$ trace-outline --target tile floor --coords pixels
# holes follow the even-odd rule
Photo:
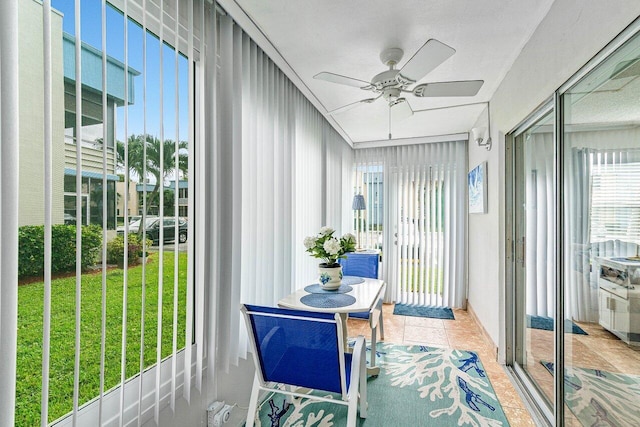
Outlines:
[[[596,369],[617,373],[640,375],[640,348],[636,346],[629,346],[614,335],[596,323],[574,322],[579,326],[589,335],[565,334],[565,365]],[[526,370],[547,397],[552,401],[554,387],[553,378],[540,362],[539,360],[553,361],[554,335],[553,331],[527,329],[527,357]],[[567,419],[566,426],[582,426],[568,409],[565,412]]]
[[[383,309],[385,341],[400,344],[424,344],[436,347],[449,347],[464,350],[470,350],[478,353],[510,424],[515,427],[535,425],[523,403],[506,374],[505,368],[496,361],[495,352],[485,338],[471,314],[464,310],[454,310],[455,320],[444,320],[427,318],[393,315],[393,304],[384,304]],[[348,325],[350,336],[361,334],[370,339],[370,331],[366,321],[350,319]]]

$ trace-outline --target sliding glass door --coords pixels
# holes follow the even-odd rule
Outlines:
[[[554,425],[585,426],[640,426],[640,256],[640,57],[640,22],[621,34],[571,80],[557,91],[553,99],[507,137],[507,216],[508,298],[507,359],[522,389],[535,405],[539,416]]]
[[[551,105],[543,110],[534,121],[515,137],[514,153],[516,180],[514,191],[515,219],[514,223],[515,289],[515,353],[514,362],[518,370],[535,391],[543,408],[550,412],[554,392],[553,377],[545,368],[545,364],[554,360],[555,299],[556,287],[555,275],[556,267],[555,247],[556,189],[556,174],[554,160],[554,111]]]
[[[640,242],[640,35],[636,35],[565,92],[562,100],[563,124],[564,213],[564,309],[567,322],[564,333],[564,415],[568,425],[583,425],[596,422],[600,425],[640,425],[640,387],[637,376],[640,371],[640,260],[637,256]]]

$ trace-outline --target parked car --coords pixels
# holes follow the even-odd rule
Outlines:
[[[175,231],[175,218],[165,218],[161,221],[159,217],[154,219],[147,218],[145,229],[147,238],[152,240],[154,245],[159,244],[160,228],[161,222],[163,227],[163,238],[164,242],[177,240],[180,243],[185,243],[187,240],[187,221],[182,218],[178,218],[178,237],[176,240]],[[142,233],[143,229],[138,229],[138,234]]]
[[[68,213],[64,213],[64,224],[67,225],[74,225],[76,224],[76,220],[74,216]]]
[[[140,232],[141,217],[137,217],[139,218],[129,222],[129,226],[128,230],[129,234],[136,234]],[[154,221],[158,220],[158,216],[146,216],[147,229]],[[117,227],[117,232],[119,235],[123,235],[125,230],[125,226],[124,225]]]

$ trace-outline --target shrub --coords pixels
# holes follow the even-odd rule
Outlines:
[[[19,228],[19,250],[18,271],[19,277],[42,276],[44,272],[44,226],[24,226]],[[76,225],[52,225],[52,253],[51,265],[52,273],[74,271],[76,267]],[[99,259],[102,240],[102,229],[96,225],[82,226],[82,243],[81,266],[83,271],[96,263]]]
[[[119,235],[107,243],[107,263],[122,265],[124,261],[124,236]],[[128,250],[129,254],[128,263],[130,265],[135,264],[143,254],[143,249],[142,238],[136,234],[130,234],[128,237]],[[151,241],[147,238],[147,247],[151,246]]]

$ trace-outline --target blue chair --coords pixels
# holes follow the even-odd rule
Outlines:
[[[247,416],[246,427],[254,426],[259,395],[264,390],[296,397],[305,398],[344,405],[348,407],[347,426],[355,427],[358,409],[361,418],[366,418],[367,410],[365,341],[363,336],[357,337],[352,353],[346,352],[344,348],[342,322],[339,314],[314,312],[249,305],[242,305],[241,310],[245,318],[256,370]],[[335,398],[296,392],[297,387],[311,389],[339,394],[340,398]],[[286,389],[277,388],[278,384],[286,385]]]
[[[341,258],[337,261],[342,265],[343,275],[378,279],[379,256],[377,251],[363,251],[361,252],[352,252],[345,254],[347,258]],[[372,329],[375,325],[372,321],[377,319],[370,319],[370,313],[364,312],[356,312],[354,313],[349,313],[349,317],[358,319],[367,320],[371,323]],[[382,299],[380,299],[376,306],[380,314],[378,322],[380,331],[380,338],[384,340],[384,333],[382,311]]]

